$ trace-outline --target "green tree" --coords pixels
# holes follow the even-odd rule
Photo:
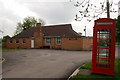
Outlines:
[[[117,42],[120,42],[120,15],[119,15],[116,21],[116,34]]]
[[[11,37],[8,35],[5,36],[4,35],[2,41],[3,43],[6,42],[6,39]]]
[[[17,25],[16,32],[15,30],[15,35],[18,34],[23,31],[32,27],[34,27],[38,20],[39,23],[41,23],[41,25],[45,25],[45,21],[41,19],[39,19],[37,20],[36,18],[32,17],[27,16],[29,17],[24,18],[22,22],[18,22]]]

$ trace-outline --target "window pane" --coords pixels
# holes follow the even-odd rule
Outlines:
[[[12,43],[12,40],[10,40],[10,43]]]
[[[57,44],[61,44],[61,38],[56,38],[56,42]]]
[[[49,44],[51,43],[51,38],[46,38],[46,43]]]
[[[23,40],[23,43],[26,43],[26,40]]]
[[[110,67],[109,64],[110,60],[109,59],[111,52],[111,29],[99,29],[97,33],[97,66],[100,67]]]
[[[19,43],[19,40],[16,40],[16,43]]]

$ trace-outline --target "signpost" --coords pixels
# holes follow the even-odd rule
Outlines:
[[[95,20],[94,30],[93,37],[93,44],[92,59],[92,73],[97,73],[109,75],[114,75],[114,70],[115,54],[115,41],[116,43],[115,39],[116,35],[115,37],[116,33],[116,24],[115,20],[108,18],[100,18],[102,19]]]

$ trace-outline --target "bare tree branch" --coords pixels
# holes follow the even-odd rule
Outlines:
[[[81,7],[79,8],[84,9],[79,11],[79,15],[77,14],[76,13],[75,19],[76,21],[80,21],[85,17],[90,19],[87,19],[88,22],[89,20],[89,22],[93,19],[98,18],[104,13],[106,13],[107,9],[106,5],[105,7],[106,3],[106,0],[105,0],[102,2],[100,2],[99,6],[92,3],[91,0],[83,0],[82,3],[80,0],[76,1],[77,2],[73,5],[76,7]],[[109,2],[110,6],[109,4],[110,10],[111,13],[115,13],[118,11],[113,8],[111,7],[114,5],[118,5],[112,2]]]

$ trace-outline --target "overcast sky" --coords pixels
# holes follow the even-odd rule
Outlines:
[[[82,9],[74,7],[75,1],[71,0],[71,2],[68,0],[0,0],[0,30],[4,31],[3,36],[6,35],[8,35],[13,36],[16,28],[17,23],[23,20],[23,18],[28,17],[26,16],[31,16],[37,18],[42,18],[46,23],[46,25],[67,24],[72,24],[73,29],[77,32],[82,32],[84,36],[84,32],[83,30],[85,25],[87,28],[87,34],[88,36],[92,36],[93,34],[93,30],[94,20],[90,22],[87,22],[85,17],[82,21],[78,21],[78,22],[73,19],[75,19],[75,15],[79,12],[77,11]],[[116,18],[118,15],[118,13],[113,13],[112,15],[111,13],[111,18]],[[95,5],[98,2],[103,1],[105,0],[91,0]],[[115,3],[118,3],[119,0],[109,0],[112,1]],[[118,10],[118,5],[114,5],[113,7],[117,10]],[[102,14],[104,15],[100,17],[106,17],[106,14]],[[80,0],[78,1],[82,1],[84,0]]]

